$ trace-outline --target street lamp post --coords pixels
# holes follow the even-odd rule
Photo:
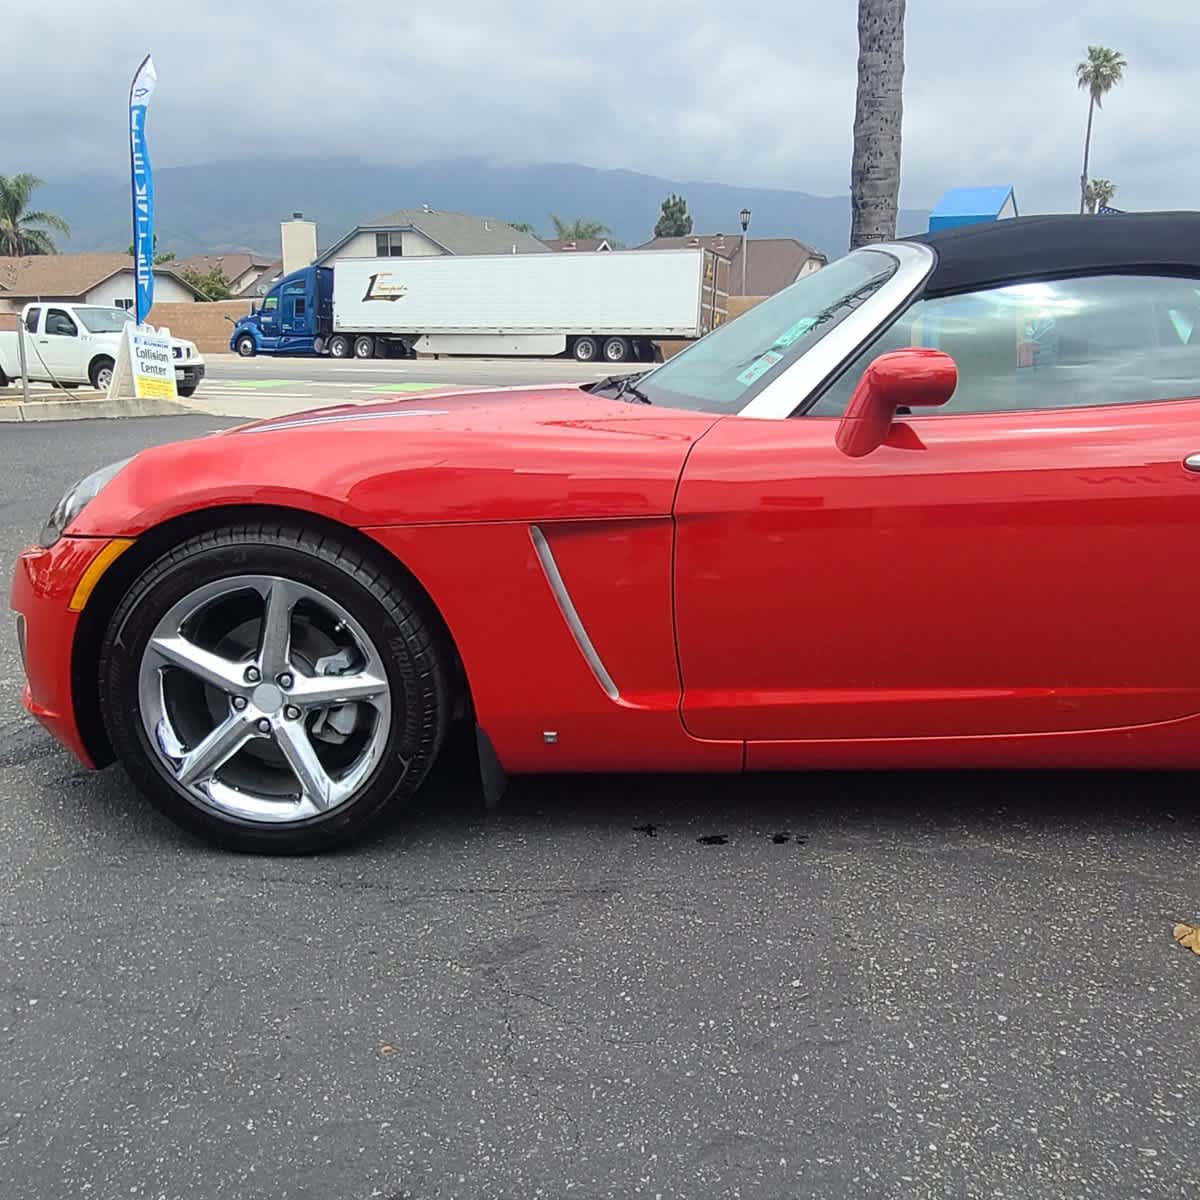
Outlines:
[[[750,208],[743,208],[739,214],[742,232],[742,239],[741,256],[742,260],[741,269],[741,295],[746,296],[747,265],[748,249],[747,232],[751,216]]]

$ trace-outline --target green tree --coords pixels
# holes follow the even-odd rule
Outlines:
[[[214,267],[205,273],[194,269],[181,271],[180,274],[183,279],[203,294],[208,301],[226,300],[232,298],[231,282],[219,267]]]
[[[1102,108],[1103,97],[1122,81],[1127,62],[1121,53],[1108,47],[1089,45],[1087,59],[1077,64],[1075,72],[1078,87],[1089,92],[1089,103],[1082,171],[1080,178],[1080,214],[1084,213],[1087,203],[1090,147],[1095,109]]]
[[[57,254],[58,250],[50,234],[37,226],[46,226],[70,237],[69,225],[58,215],[43,211],[30,211],[29,204],[33,193],[44,181],[28,172],[10,176],[0,175],[0,254],[11,256]]]
[[[693,228],[693,221],[687,210],[686,199],[671,193],[662,203],[660,215],[654,227],[654,237],[676,237],[689,235]]]
[[[1115,195],[1116,187],[1112,182],[1106,179],[1093,179],[1088,181],[1085,195],[1087,212],[1095,214],[1100,208],[1109,204]]]
[[[549,215],[555,230],[555,237],[564,240],[578,240],[600,238],[611,233],[609,227],[597,221],[581,218],[576,218],[568,223],[553,213]]]
[[[532,224],[525,222],[517,222],[513,221],[508,223],[512,228],[520,232],[528,234],[537,238],[538,235],[536,230]]]
[[[158,252],[157,248],[158,242],[158,236],[156,232],[153,238],[154,258],[154,265],[160,265],[175,260],[176,254],[172,251]],[[131,257],[134,257],[135,249],[134,244],[130,243],[126,253]]]
[[[895,237],[900,176],[903,100],[905,0],[858,0],[858,35],[857,86],[851,174],[851,248]]]

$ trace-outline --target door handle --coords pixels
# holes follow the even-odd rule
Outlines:
[[[1191,471],[1200,472],[1200,452],[1195,452],[1188,455],[1184,460],[1184,466]]]

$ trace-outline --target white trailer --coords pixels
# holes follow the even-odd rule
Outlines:
[[[333,325],[327,348],[333,356],[375,357],[393,354],[554,356],[569,352],[580,361],[654,360],[657,341],[698,339],[726,319],[728,260],[706,249],[573,252],[503,256],[453,256],[338,260],[333,269]]]

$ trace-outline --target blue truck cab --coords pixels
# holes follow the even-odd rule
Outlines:
[[[332,290],[333,286],[333,270],[327,267],[311,266],[287,275],[264,296],[259,306],[237,321],[230,339],[230,349],[241,356],[248,357],[258,354],[323,354],[328,344],[333,324]]]

